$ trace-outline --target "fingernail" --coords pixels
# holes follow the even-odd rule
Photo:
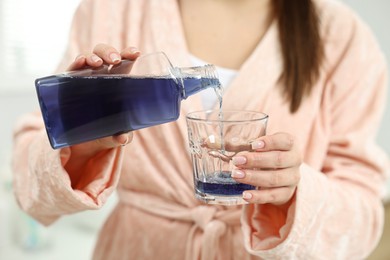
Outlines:
[[[240,179],[245,177],[245,172],[244,172],[240,170],[234,169],[232,172],[231,176],[234,178],[236,178]]]
[[[75,58],[75,62],[76,61],[80,59],[84,59],[86,57],[82,54],[80,55],[79,55]]]
[[[115,53],[111,53],[109,56],[112,62],[117,62],[121,60],[121,58],[119,54]]]
[[[257,140],[251,143],[251,145],[252,149],[254,150],[261,149],[265,147],[265,145],[264,141],[261,141]]]
[[[138,48],[133,47],[132,46],[129,50],[130,53],[133,54],[137,54],[141,52],[137,49]]]
[[[129,143],[129,138],[127,135],[126,138],[125,142],[120,145],[125,146]]]
[[[246,199],[250,199],[254,196],[249,192],[243,192],[243,198]]]
[[[92,55],[91,58],[92,61],[96,63],[102,61],[102,59],[96,55]]]
[[[247,159],[245,157],[241,156],[235,156],[237,157],[233,157],[232,160],[234,165],[242,165],[246,163],[247,161]]]

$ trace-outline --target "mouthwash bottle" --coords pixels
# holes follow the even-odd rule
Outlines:
[[[101,138],[157,125],[177,120],[180,114],[180,106],[182,100],[206,88],[214,88],[219,96],[221,95],[221,88],[214,65],[208,65],[197,67],[174,67],[163,52],[141,55],[136,61],[123,60],[119,65],[113,65],[70,72],[36,79],[35,84],[38,98],[48,137],[52,148],[55,149]]]

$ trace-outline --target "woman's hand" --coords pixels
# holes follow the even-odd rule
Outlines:
[[[140,51],[134,47],[129,47],[119,52],[113,47],[106,44],[97,44],[91,53],[85,53],[78,55],[72,64],[68,67],[68,71],[80,70],[87,67],[98,68],[104,64],[109,65],[115,65],[120,64],[123,59],[134,61],[139,57]],[[72,154],[80,158],[87,158],[96,154],[103,150],[117,147],[122,145],[123,146],[131,142],[133,136],[132,132],[129,132],[96,140],[73,146],[72,147]],[[128,70],[130,70],[129,66]]]
[[[112,65],[116,65],[120,63],[122,59],[131,60],[136,60],[140,56],[140,52],[137,48],[133,47],[129,47],[119,52],[113,47],[109,45],[105,44],[97,44],[92,53],[84,53],[77,56],[73,63],[69,66],[67,70],[70,71],[79,70],[84,68],[88,66],[90,67],[97,68],[105,64]]]
[[[290,201],[293,196],[300,179],[300,175],[299,168],[302,162],[300,154],[292,136],[286,133],[276,133],[278,134],[264,136],[253,142],[252,147],[253,152],[241,152],[233,157],[233,164],[238,168],[232,171],[232,176],[237,182],[249,184],[259,188],[256,190],[245,191],[243,194],[244,199],[250,203],[282,205]]]

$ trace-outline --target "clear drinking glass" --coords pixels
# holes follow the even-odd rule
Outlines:
[[[244,151],[251,151],[251,142],[266,134],[268,115],[260,112],[247,111],[208,110],[189,113],[186,117],[188,130],[189,146],[193,164],[193,171],[195,195],[197,199],[209,204],[235,205],[247,203],[242,197],[243,191],[255,189],[255,187],[250,185],[236,182],[231,176],[231,172],[235,167],[232,162],[232,158],[238,153]]]

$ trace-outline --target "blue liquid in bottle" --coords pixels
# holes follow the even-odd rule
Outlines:
[[[47,132],[51,146],[55,149],[121,133],[174,121],[179,117],[181,100],[202,90],[207,87],[221,88],[218,78],[207,78],[185,77],[179,80],[168,77],[149,77],[145,78],[109,75],[85,77],[55,75],[35,80],[36,90]]]

